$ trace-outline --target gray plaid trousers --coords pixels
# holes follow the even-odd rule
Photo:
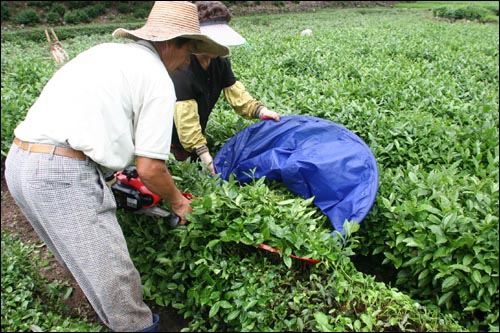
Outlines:
[[[21,149],[13,144],[6,159],[5,178],[10,192],[18,205],[35,230],[61,264],[69,269],[103,323],[115,331],[133,331],[148,327],[152,324],[152,313],[148,306],[143,302],[140,275],[131,260],[123,233],[116,217],[116,205],[112,193],[95,163],[90,158],[84,161],[46,153],[32,153]]]

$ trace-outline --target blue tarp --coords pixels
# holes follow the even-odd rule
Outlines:
[[[378,188],[378,171],[375,159],[368,146],[355,134],[339,124],[319,118],[308,116],[282,116],[279,122],[268,120],[255,123],[238,133],[225,144],[214,158],[214,165],[221,178],[227,180],[232,173],[240,183],[249,183],[252,176],[257,179],[265,176],[267,180],[283,182],[290,191],[307,199],[315,195],[314,203],[329,219],[335,229],[343,234],[343,224],[345,220],[360,222],[366,217],[374,202]]]

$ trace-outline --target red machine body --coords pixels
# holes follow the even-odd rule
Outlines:
[[[135,166],[130,166],[122,170],[106,176],[106,181],[114,181],[111,187],[116,200],[117,208],[119,208],[139,214],[144,214],[155,217],[166,218],[170,218],[170,225],[173,229],[178,226],[181,220],[179,216],[171,213],[163,209],[158,206],[161,200],[160,196],[150,191],[142,182],[139,177]],[[182,193],[184,197],[191,200],[193,196],[189,193]]]
[[[135,167],[128,167],[123,170],[115,173],[116,182],[112,186],[116,197],[118,190],[121,195],[125,194],[126,198],[122,198],[120,207],[122,208],[136,210],[134,209],[149,208],[154,207],[161,201],[161,197],[152,192],[143,184],[138,175]],[[126,199],[125,203],[122,199]]]

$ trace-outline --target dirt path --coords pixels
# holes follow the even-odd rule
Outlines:
[[[1,186],[1,228],[2,232],[8,232],[17,238],[28,244],[41,243],[41,240],[22,213],[11,196],[2,173]],[[69,316],[76,317],[87,318],[88,321],[98,323],[104,326],[91,306],[86,297],[78,285],[69,271],[61,266],[52,255],[49,259],[50,264],[48,269],[41,270],[41,273],[51,282],[55,280],[64,281],[68,281],[73,290],[70,296],[64,303],[68,306]],[[171,308],[166,308],[160,307],[151,302],[147,301],[153,312],[160,314],[160,331],[167,332],[180,332],[181,329],[187,326],[187,322]],[[48,247],[44,246],[39,249],[43,258],[48,257]]]

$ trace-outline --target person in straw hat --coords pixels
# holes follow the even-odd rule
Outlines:
[[[186,223],[186,214],[192,212],[191,204],[176,186],[167,168],[166,161],[169,155],[176,95],[169,73],[173,73],[181,65],[188,62],[190,53],[210,53],[228,57],[229,49],[201,33],[195,4],[185,1],[156,1],[144,26],[136,30],[116,29],[112,36],[134,40],[128,43],[105,43],[86,50],[60,68],[48,82],[38,98],[14,132],[15,138],[6,159],[5,176],[9,190],[26,217],[60,263],[69,269],[104,324],[114,331],[158,331],[159,319],[143,301],[140,276],[130,257],[124,236],[116,217],[116,205],[114,197],[103,176],[106,172],[121,170],[135,161],[139,177],[149,190],[159,195],[170,205],[171,211],[181,217],[181,225]]]
[[[197,52],[190,57],[190,62],[173,73],[172,77],[175,87],[178,100],[176,104],[174,116],[174,127],[171,150],[174,154],[177,160],[185,160],[189,157],[193,160],[200,159],[208,168],[211,173],[215,174],[212,157],[210,153],[205,135],[205,131],[209,117],[222,92],[235,112],[246,119],[272,119],[276,122],[280,120],[279,114],[267,108],[247,91],[242,83],[236,79],[233,73],[229,59],[210,52]],[[222,3],[218,1],[197,1],[198,14],[202,33],[209,36],[220,44],[227,46],[233,46],[245,44],[247,40],[228,25],[231,18],[231,14],[228,8]]]

